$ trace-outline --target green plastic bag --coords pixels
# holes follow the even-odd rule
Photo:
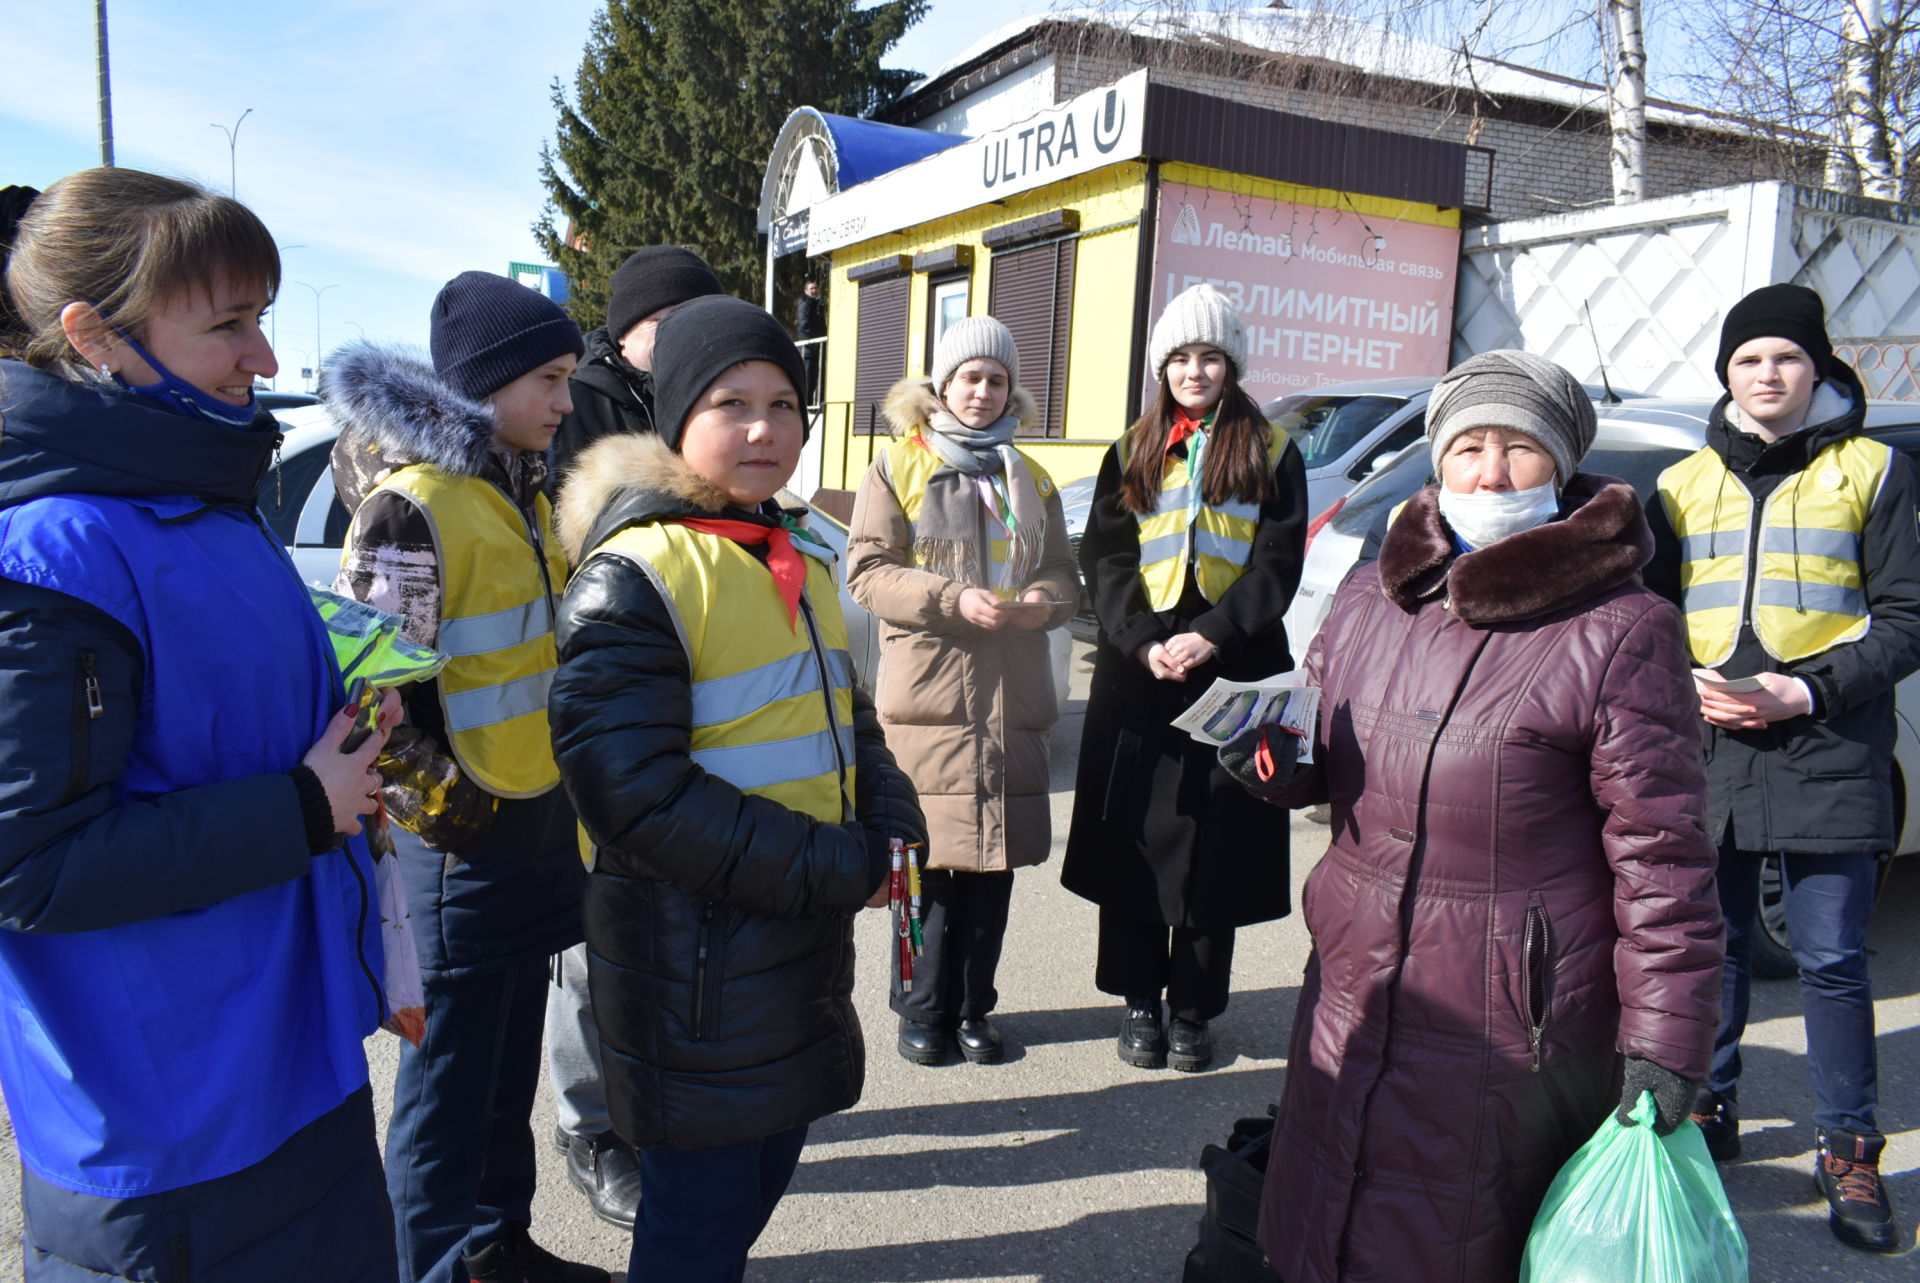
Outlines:
[[[1657,1114],[1651,1093],[1644,1093],[1631,1114],[1638,1125],[1625,1126],[1610,1114],[1593,1137],[1566,1163],[1549,1188],[1529,1235],[1520,1273],[1520,1283],[1747,1283],[1747,1246],[1698,1127],[1688,1119],[1666,1137],[1657,1136],[1651,1126]]]

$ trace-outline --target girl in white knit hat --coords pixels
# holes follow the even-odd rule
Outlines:
[[[1075,611],[1078,590],[1057,489],[1045,471],[1011,444],[1039,418],[1034,401],[1018,384],[1018,356],[1010,331],[994,317],[962,318],[937,344],[931,378],[906,380],[893,387],[883,408],[899,437],[875,459],[858,492],[849,539],[848,589],[881,623],[882,652],[875,702],[891,751],[918,789],[929,832],[924,894],[925,947],[908,990],[895,955],[892,1006],[900,1018],[898,1052],[911,1063],[940,1064],[957,1048],[970,1063],[996,1063],[1003,1055],[1001,1036],[988,1017],[996,1004],[995,976],[1008,919],[1015,868],[1044,861],[1050,849],[1048,738],[1058,709],[1045,630],[1063,626]]]
[[[1102,462],[1079,559],[1100,626],[1063,873],[1064,886],[1100,906],[1096,985],[1127,1002],[1117,1047],[1122,1061],[1141,1068],[1207,1069],[1215,1054],[1208,1023],[1226,1008],[1236,927],[1283,917],[1290,909],[1287,827],[1241,797],[1212,750],[1169,725],[1218,677],[1254,681],[1293,667],[1281,621],[1298,583],[1307,521],[1304,461],[1238,383],[1245,366],[1248,332],[1229,299],[1205,283],[1176,296],[1156,322],[1147,347],[1159,389],[1152,407],[1121,436]],[[1172,1022],[1163,1024],[1163,994]]]

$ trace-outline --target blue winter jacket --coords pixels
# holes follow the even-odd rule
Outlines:
[[[170,1190],[250,1167],[368,1081],[361,1041],[379,1021],[381,953],[371,867],[358,841],[312,857],[292,770],[345,699],[326,635],[285,552],[257,514],[253,497],[280,438],[269,415],[243,431],[201,423],[105,385],[75,385],[12,361],[0,361],[0,928],[0,1077],[25,1165],[49,1182],[81,1193],[124,1198]]]

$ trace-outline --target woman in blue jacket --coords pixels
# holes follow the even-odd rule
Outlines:
[[[4,274],[11,313],[0,347],[0,539],[0,1029],[0,1075],[23,1163],[24,1266],[27,1279],[393,1280],[393,1247],[362,1043],[381,1018],[379,919],[360,829],[384,728],[347,753],[343,687],[327,636],[285,552],[254,506],[281,437],[251,388],[277,367],[258,323],[280,280],[273,238],[244,206],[191,184],[124,169],[91,169],[54,183],[22,216]]]

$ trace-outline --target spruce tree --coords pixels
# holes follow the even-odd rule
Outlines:
[[[571,98],[557,78],[551,93],[557,119],[556,139],[542,151],[540,170],[552,203],[533,228],[545,250],[571,279],[570,311],[585,328],[604,322],[609,275],[633,250],[650,244],[681,243],[706,256],[731,293],[759,299],[764,261],[755,226],[761,180],[778,129],[793,109],[805,105],[838,114],[867,115],[890,101],[915,79],[917,73],[882,67],[884,54],[924,12],[927,0],[890,0],[866,9],[849,0],[608,0],[592,25]],[[564,240],[569,225],[585,248],[576,250]],[[786,272],[797,277],[802,265],[790,259]]]

